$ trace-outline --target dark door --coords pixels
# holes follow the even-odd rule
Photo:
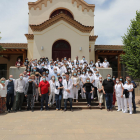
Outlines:
[[[55,62],[56,58],[60,58],[58,59],[60,60],[65,57],[70,58],[71,58],[71,47],[69,43],[67,41],[63,40],[59,40],[57,41],[53,44],[52,51],[52,57]]]
[[[2,78],[3,77],[7,79],[7,64],[0,64],[0,78]]]

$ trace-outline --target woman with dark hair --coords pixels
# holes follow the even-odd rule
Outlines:
[[[59,111],[57,110],[62,110],[61,107],[61,103],[63,90],[62,77],[60,77],[59,76],[58,81],[56,84],[56,90],[55,94],[56,106],[56,110]]]
[[[22,67],[23,65],[23,63],[20,58],[18,58],[16,64],[14,65],[18,68]]]

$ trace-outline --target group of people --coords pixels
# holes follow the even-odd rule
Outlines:
[[[6,110],[6,106],[9,113],[11,110],[17,111],[22,109],[22,104],[25,97],[27,98],[27,110],[31,110],[34,111],[34,101],[38,102],[39,96],[41,97],[41,112],[43,109],[44,101],[45,99],[45,110],[49,110],[49,107],[56,104],[56,110],[62,110],[61,105],[61,101],[64,100],[64,111],[68,110],[67,109],[67,101],[71,102],[70,103],[70,110],[73,111],[72,104],[75,98],[77,103],[79,98],[87,99],[87,106],[91,107],[91,100],[98,97],[99,104],[99,108],[102,109],[103,97],[103,93],[105,96],[107,108],[107,111],[112,111],[112,108],[115,103],[115,99],[117,98],[118,107],[118,111],[122,110],[125,114],[127,111],[127,103],[129,103],[129,110],[131,115],[132,113],[132,100],[134,92],[134,88],[136,88],[136,85],[133,81],[133,84],[128,76],[126,79],[126,83],[123,83],[122,77],[118,78],[113,77],[113,80],[110,74],[107,77],[107,79],[103,79],[99,72],[98,68],[105,68],[109,67],[109,63],[105,57],[103,64],[100,62],[100,58],[95,64],[92,59],[88,65],[87,61],[83,55],[82,60],[78,60],[78,55],[74,61],[69,58],[68,60],[66,57],[61,59],[61,62],[57,57],[56,61],[50,60],[50,62],[48,58],[43,57],[38,60],[36,59],[29,61],[27,57],[23,64],[20,58],[19,58],[15,65],[18,68],[23,66],[27,67],[25,71],[19,75],[19,79],[14,79],[12,75],[10,75],[8,80],[1,78],[0,85],[0,114]],[[136,108],[134,108],[133,112],[136,112]],[[135,102],[133,106],[134,107]]]

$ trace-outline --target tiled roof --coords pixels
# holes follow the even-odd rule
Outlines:
[[[89,41],[97,41],[95,40],[99,37],[97,36],[89,36]]]
[[[0,47],[1,46],[5,49],[27,49],[27,43],[0,43]]]
[[[123,45],[95,45],[95,50],[116,50],[123,51],[123,47],[122,49]]]
[[[25,35],[28,41],[29,40],[33,40],[34,39],[34,35],[32,34],[25,34]]]
[[[95,26],[87,26],[83,25],[77,21],[73,19],[65,14],[61,12],[60,14],[54,16],[48,20],[47,20],[40,24],[36,25],[30,25],[30,26],[33,31],[41,31],[49,27],[58,22],[62,20],[66,22],[72,26],[83,32],[90,33],[94,27]]]
[[[89,10],[93,10],[91,11],[94,12],[95,6],[94,4],[89,4],[83,0],[71,0],[71,2],[73,5],[75,1],[77,4],[77,8],[79,8],[79,6],[82,6],[82,10],[83,12],[86,8],[89,13]],[[29,7],[29,10],[31,10],[31,8],[34,8],[35,11],[38,7],[40,11],[41,9],[42,11],[42,5],[44,4],[46,8],[47,6],[47,2],[49,1],[51,3],[54,1],[52,0],[38,0],[35,2],[30,2],[28,3]]]

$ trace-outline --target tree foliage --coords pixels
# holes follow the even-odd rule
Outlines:
[[[123,49],[125,53],[121,55],[122,61],[122,63],[126,66],[127,72],[130,75],[134,78],[140,78],[140,11],[136,11],[136,15],[135,19],[131,20],[131,22],[129,28],[127,30],[127,34],[124,34],[124,36],[122,36],[123,46],[124,44]]]

